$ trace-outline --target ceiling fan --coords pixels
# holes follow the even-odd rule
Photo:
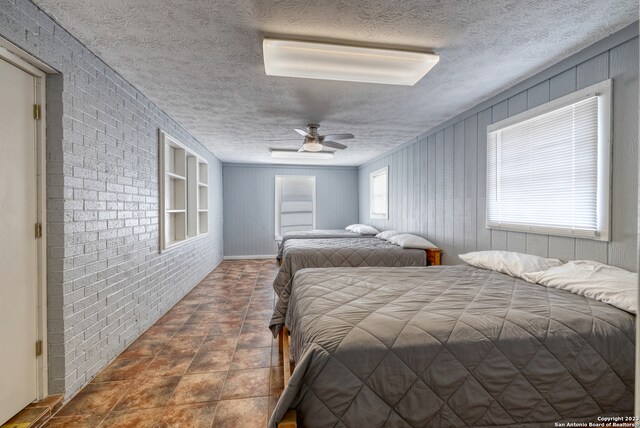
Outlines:
[[[316,124],[307,124],[307,131],[300,129],[293,129],[299,134],[305,137],[304,141],[298,152],[317,152],[321,151],[326,147],[342,150],[347,148],[346,145],[339,143],[333,140],[341,140],[354,138],[353,134],[336,134],[320,135],[317,131],[320,125]]]

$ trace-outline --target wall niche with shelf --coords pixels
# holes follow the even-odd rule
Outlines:
[[[208,162],[173,137],[160,129],[159,133],[160,155],[160,215],[160,249],[163,251],[208,233]]]

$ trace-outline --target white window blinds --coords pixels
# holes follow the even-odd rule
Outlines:
[[[610,85],[607,94],[601,92],[607,88],[590,88],[589,95],[582,91],[496,124],[489,127],[487,137],[487,227],[492,228],[563,235],[596,239],[608,239],[608,215],[609,149],[608,138],[609,128],[607,100],[610,106]]]
[[[278,239],[285,233],[289,231],[296,231],[311,230],[315,228],[315,177],[311,176],[276,176],[276,238]]]
[[[388,167],[385,167],[370,174],[370,218],[375,219],[388,219]]]

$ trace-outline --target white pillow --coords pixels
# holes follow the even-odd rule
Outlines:
[[[364,235],[375,235],[379,233],[380,232],[376,229],[370,226],[362,224],[354,224],[346,227],[347,230]]]
[[[460,259],[473,266],[496,271],[518,278],[523,278],[523,275],[528,272],[534,272],[546,270],[550,268],[562,265],[562,261],[538,256],[506,251],[479,251],[459,255]]]
[[[384,231],[377,234],[376,237],[377,238],[388,241],[390,237],[391,237],[400,233],[400,232],[393,230],[387,230],[389,231]]]
[[[638,274],[615,267],[592,261],[580,260],[571,262],[540,272],[532,272],[524,274],[524,279],[544,285],[548,287],[564,290],[603,302],[635,314],[637,313],[638,295]]]
[[[438,247],[422,237],[406,233],[399,233],[392,236],[388,238],[388,242],[398,245],[403,248],[428,249],[434,248],[438,248]]]

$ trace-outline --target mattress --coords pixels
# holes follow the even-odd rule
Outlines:
[[[374,235],[363,235],[344,229],[336,229],[334,230],[314,230],[304,231],[286,232],[283,237],[278,247],[277,259],[281,260],[283,255],[284,245],[288,239],[316,239],[339,238],[374,238]]]
[[[291,330],[291,352],[296,366],[289,383],[279,400],[270,421],[272,428],[290,406],[296,408],[303,427],[499,427],[549,427],[554,420],[592,420],[599,415],[633,415],[635,316],[607,304],[568,292],[525,282],[497,272],[464,266],[421,268],[361,268],[307,269],[297,272],[286,323]]]
[[[381,239],[357,238],[299,239],[289,240],[284,244],[283,261],[278,273],[273,283],[273,287],[277,295],[277,299],[272,319],[269,326],[275,337],[284,323],[293,277],[299,269],[310,268],[347,267],[376,266],[397,267],[408,266],[426,266],[426,251],[419,249],[405,249]]]

